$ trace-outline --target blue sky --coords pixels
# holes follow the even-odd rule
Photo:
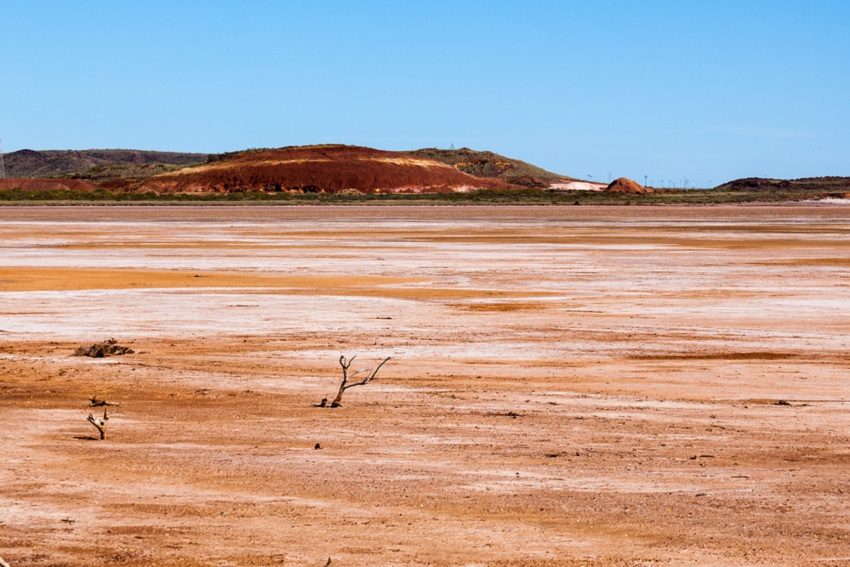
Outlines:
[[[6,150],[112,147],[214,152],[256,147],[333,142],[397,149],[452,145],[494,150],[573,176],[607,180],[610,175],[705,186],[741,176],[793,177],[850,174],[850,0],[625,1],[377,1],[164,2],[0,0],[0,133]]]

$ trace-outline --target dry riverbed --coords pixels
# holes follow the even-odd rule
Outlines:
[[[0,207],[0,555],[13,566],[204,565],[352,565],[850,565],[850,209],[839,206],[721,207],[126,207]],[[340,354],[358,355],[352,370],[392,356],[374,383],[348,391],[339,410],[312,407],[338,387]],[[104,441],[94,440],[85,401],[92,395],[122,403],[112,414]],[[102,359],[72,357],[75,347],[113,337],[136,353]]]

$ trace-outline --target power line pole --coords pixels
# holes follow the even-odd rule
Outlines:
[[[6,178],[4,161],[3,156],[3,152],[2,139],[0,139],[0,179],[4,179]]]

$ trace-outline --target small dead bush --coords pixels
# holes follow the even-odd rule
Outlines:
[[[131,348],[117,344],[117,342],[113,337],[108,340],[93,344],[89,346],[80,346],[74,351],[74,356],[85,356],[95,358],[102,358],[115,355],[131,354],[135,352]]]
[[[376,378],[378,372],[385,363],[390,360],[389,356],[382,361],[373,369],[361,369],[349,374],[349,369],[356,356],[349,359],[342,355],[339,360],[342,371],[343,377],[336,396],[333,401],[329,403],[327,398],[323,398],[315,407],[325,407],[336,408],[341,407],[341,403],[344,392],[351,388],[368,384]],[[364,378],[357,382],[349,382],[350,379],[360,374],[365,374]]]

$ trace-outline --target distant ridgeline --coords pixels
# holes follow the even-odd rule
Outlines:
[[[206,161],[208,154],[130,150],[54,150],[38,151],[26,149],[5,154],[6,176],[10,178],[74,178],[94,180],[132,178],[145,178],[163,172]]]
[[[850,177],[822,177],[787,180],[752,178],[734,180],[707,191],[691,191],[654,189],[622,177],[609,184],[582,180],[554,173],[526,162],[487,151],[428,148],[410,151],[389,151],[357,146],[329,144],[255,149],[218,154],[187,153],[113,149],[97,150],[21,150],[4,155],[7,179],[0,181],[0,200],[65,200],[219,199],[242,200],[295,199],[438,198],[444,201],[589,204],[684,204],[811,200],[850,196]]]
[[[766,191],[773,190],[799,190],[822,191],[850,192],[850,177],[827,176],[823,177],[817,177],[793,179],[788,180],[752,177],[734,180],[720,185],[715,189],[731,191],[762,190]]]

